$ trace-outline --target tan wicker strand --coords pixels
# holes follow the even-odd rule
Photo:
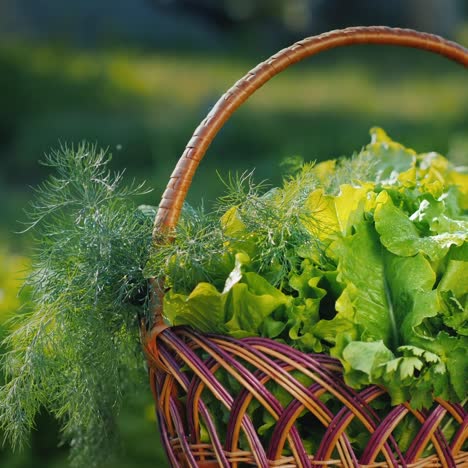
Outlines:
[[[217,389],[215,388],[205,379],[203,375],[199,374],[192,366],[192,362],[184,357],[182,357],[184,364],[188,367],[194,370],[196,374],[216,397],[218,399],[221,401],[223,400],[222,396],[219,394]],[[245,431],[246,429],[246,418],[239,418],[239,423]],[[255,451],[253,453],[257,465],[260,465],[258,455]],[[171,346],[171,343],[165,340],[165,336],[163,335],[159,338],[168,345]],[[167,362],[166,365],[172,370],[171,375],[177,375],[177,371],[176,373],[174,369],[172,369]],[[183,383],[179,381],[184,390],[187,390],[186,386]],[[229,411],[231,409],[230,404],[228,407]]]
[[[229,452],[225,450],[225,454],[232,464],[240,462],[247,463],[254,466],[254,459],[251,452],[243,451]],[[440,468],[443,466],[436,456],[430,456],[419,460],[414,463],[410,463],[405,466],[408,468]],[[190,447],[193,453],[202,456],[209,458],[213,456],[214,452],[210,444],[192,444]],[[275,468],[279,467],[284,468],[297,468],[292,457],[283,457],[277,460],[272,460],[268,466]],[[340,460],[334,459],[323,461],[314,460],[311,455],[309,458],[312,466],[322,465],[343,468],[344,466]],[[457,467],[462,468],[468,466],[468,453],[464,453],[456,458],[456,463]],[[385,462],[375,462],[373,463],[359,466],[359,468],[389,468]],[[176,438],[171,440],[171,444],[176,450],[180,449],[180,441]],[[210,466],[217,466],[215,462],[211,462]],[[399,463],[395,468],[402,467]]]
[[[294,381],[291,382],[290,376],[286,372],[282,376],[274,374],[262,360],[256,359],[239,349],[225,343],[223,347],[238,357],[240,357],[264,372],[268,379],[274,380],[284,388],[289,390],[289,393],[294,396],[297,400],[301,401],[303,405],[302,409],[307,408],[326,427],[331,421],[330,417],[318,406],[308,399],[307,395],[304,394]],[[337,442],[337,447],[341,457],[349,461],[349,456],[341,438]],[[245,414],[249,403],[255,395],[251,393],[244,403],[241,414]],[[240,426],[236,424],[235,433],[232,444],[237,445],[240,433]],[[290,435],[288,429],[284,435],[284,440],[278,445],[278,449],[283,446],[286,438]],[[291,417],[289,429],[294,424],[295,420]],[[322,393],[330,389],[325,386],[322,386]],[[276,414],[272,414],[275,419],[279,419]],[[289,365],[288,367],[292,370],[295,366]],[[215,339],[214,342],[220,342]]]
[[[303,402],[307,409],[317,416],[320,421],[326,426],[331,420],[328,415],[324,414],[319,407],[313,405],[313,402],[309,401],[306,395],[298,388],[283,375],[283,379],[278,375],[276,380],[267,366],[263,366],[261,361],[254,358],[240,349],[233,349],[227,344],[223,344],[225,349],[232,352],[236,356],[241,357],[247,362],[254,365],[257,369],[261,369],[268,375],[270,379],[275,380],[285,388],[289,390],[289,393],[299,400]],[[217,359],[225,369],[230,374],[250,390],[250,394],[240,414],[241,416],[245,414],[248,404],[253,397],[264,404],[263,405],[274,418],[278,420],[279,416],[270,406],[264,403],[263,398],[256,393],[254,389],[226,364],[220,357],[215,355],[194,337],[188,335],[203,349]],[[234,432],[233,445],[237,445],[240,432],[240,424],[241,418],[238,418]],[[340,445],[337,446],[341,456],[347,459],[346,449]],[[289,438],[289,430],[285,436]]]
[[[197,408],[205,385],[201,381],[197,387],[195,394],[194,404],[191,410]],[[247,408],[254,396],[251,392],[247,397],[243,406],[240,411],[241,415],[245,414]],[[212,373],[216,373],[221,366],[220,362],[216,364],[210,368]],[[235,431],[240,432],[241,425],[240,424],[241,418],[238,418],[236,427]],[[288,432],[287,436],[290,441],[291,446],[291,450],[295,453],[295,447],[291,440]],[[261,381],[263,385],[271,379],[267,376],[265,376]],[[238,439],[236,436],[233,443],[234,447]],[[276,414],[274,417],[277,419]],[[196,415],[199,414],[195,412]]]

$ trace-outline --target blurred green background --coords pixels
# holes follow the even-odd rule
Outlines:
[[[17,235],[32,188],[48,174],[38,163],[45,153],[61,144],[88,140],[110,149],[115,169],[127,168],[128,177],[146,180],[155,190],[141,202],[157,204],[169,175],[192,132],[223,91],[263,59],[296,40],[334,28],[365,24],[411,27],[444,35],[468,47],[468,0],[414,0],[389,2],[330,0],[70,0],[3,0],[0,4],[0,252],[0,336],[6,333],[5,321],[20,307],[22,299],[18,292],[22,277],[27,273],[31,239],[26,235]],[[375,125],[383,126],[393,138],[421,152],[433,150],[445,154],[457,164],[467,164],[468,144],[468,91],[466,70],[448,61],[420,51],[370,46],[336,50],[297,65],[274,79],[239,110],[218,135],[198,173],[188,198],[193,204],[209,204],[222,188],[216,173],[256,168],[256,178],[279,182],[279,162],[287,156],[300,155],[311,161],[352,154],[368,142],[368,130]],[[157,434],[149,388],[143,384],[139,393],[129,400],[121,415],[122,443],[118,457],[108,465],[115,467],[135,467],[166,466]],[[57,448],[58,427],[47,414],[42,414],[27,450],[13,454],[7,446],[0,450],[1,467],[68,467],[66,448]]]

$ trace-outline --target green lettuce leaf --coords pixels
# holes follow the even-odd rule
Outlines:
[[[468,293],[468,260],[458,260],[453,259],[449,260],[444,274],[438,286],[438,290],[443,291],[452,291],[456,297],[460,298],[460,299]]]
[[[287,324],[281,318],[284,307],[290,303],[292,299],[273,286],[261,276],[252,272],[244,274],[242,281],[234,285],[229,292],[224,294],[226,298],[225,306],[226,318],[225,327],[230,335],[238,338],[247,336],[258,335],[263,335],[262,331],[266,331],[265,336],[273,338],[280,334]],[[277,317],[272,315],[276,311]]]
[[[394,355],[385,345],[382,340],[368,342],[358,341],[351,341],[344,347],[342,355],[342,360],[345,371],[345,380],[347,384],[356,388],[375,382],[374,374],[378,371],[379,367],[394,359]]]
[[[416,160],[416,154],[413,150],[409,149],[394,141],[381,128],[375,127],[371,129],[371,142],[362,153],[364,158],[368,152],[374,160],[374,182],[386,185],[391,185],[397,182],[399,174],[404,173],[414,167]]]
[[[443,331],[438,324],[444,316],[445,325],[464,331],[466,317],[457,303],[456,314],[454,305],[444,314],[442,291],[456,289],[458,296],[466,297],[465,280],[455,280],[465,269],[466,263],[458,259],[452,259],[447,262],[444,275],[436,289],[437,275],[430,260],[422,252],[411,256],[398,256],[385,249],[371,221],[363,220],[354,227],[354,234],[340,239],[331,244],[330,251],[337,263],[337,281],[343,285],[344,289],[336,301],[336,316],[330,320],[320,320],[312,329],[315,336],[335,343],[331,353],[340,359],[343,365],[346,382],[354,388],[374,383],[386,386],[394,403],[406,401],[415,393],[419,393],[414,402],[419,408],[430,403],[433,394],[458,400],[466,389],[462,385],[465,371],[461,361],[465,353],[458,338],[449,347]],[[461,247],[454,248],[460,258]]]
[[[468,231],[443,232],[435,235],[423,236],[417,227],[403,211],[394,205],[392,200],[386,191],[382,191],[377,198],[377,204],[374,215],[376,229],[380,235],[380,240],[385,247],[391,252],[397,255],[405,257],[415,255],[420,252],[426,254],[431,260],[436,261],[445,256],[452,245],[460,246],[465,242],[468,236]]]
[[[261,335],[273,338],[279,335],[286,326],[286,321],[283,316],[285,307],[291,304],[292,298],[284,294],[259,275],[252,272],[243,273],[241,278],[230,276],[226,282],[227,286],[222,294],[210,283],[199,283],[191,293],[187,295],[170,291],[164,296],[164,316],[172,325],[188,325],[200,331],[208,333],[224,333],[235,337],[256,336]],[[240,264],[233,270],[237,272]],[[277,316],[272,314],[277,311]]]
[[[216,332],[226,332],[227,330],[225,323],[225,305],[226,295],[221,294],[214,286],[208,283],[199,283],[189,295],[169,291],[164,297],[163,309],[165,318],[173,325],[189,325],[198,330],[205,333]]]
[[[355,187],[348,184],[344,184],[339,187],[339,193],[335,196],[325,194],[323,189],[318,189],[311,193],[305,203],[306,206],[314,218],[314,223],[311,223],[310,230],[322,240],[325,240],[333,236],[336,232],[344,236],[349,235],[353,226],[362,216],[367,202],[368,204],[368,195],[372,190],[372,184],[367,183],[362,186]]]
[[[386,284],[385,265],[383,260],[382,249],[378,236],[370,222],[363,221],[355,226],[355,234],[335,241],[330,247],[330,253],[338,263],[337,269],[338,273],[337,280],[345,286],[343,292],[336,302],[337,315],[328,324],[339,322],[342,329],[343,323],[347,321],[349,325],[349,332],[356,331],[362,341],[377,341],[381,340],[390,348],[398,342],[398,332],[392,303],[390,302]]]
[[[300,349],[317,352],[321,352],[324,348],[319,337],[314,334],[314,327],[319,320],[319,312],[321,300],[327,294],[326,290],[317,285],[321,281],[323,274],[307,259],[302,262],[301,272],[294,272],[290,275],[289,282],[290,287],[297,292],[297,298],[294,299],[292,305],[287,310],[288,322],[287,320],[288,336],[292,345]]]
[[[385,251],[383,255],[385,266],[389,295],[395,314],[396,325],[399,331],[398,344],[414,344],[419,343],[419,339],[425,339],[427,334],[421,325],[426,319],[437,315],[440,309],[437,293],[433,289],[436,279],[436,275],[430,263],[421,253],[411,257],[399,257]]]

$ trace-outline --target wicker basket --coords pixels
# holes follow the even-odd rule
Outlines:
[[[375,402],[386,397],[385,390],[373,385],[358,392],[344,385],[340,363],[328,356],[307,354],[266,338],[248,338],[239,340],[227,337],[200,334],[186,327],[168,327],[163,323],[161,305],[163,285],[154,281],[156,320],[152,330],[144,332],[142,337],[150,368],[150,381],[155,400],[163,444],[172,466],[203,467],[207,466],[314,467],[336,466],[345,467],[442,467],[468,466],[468,452],[462,450],[468,433],[468,413],[461,405],[435,399],[432,408],[422,411],[413,410],[408,404],[395,405],[387,415],[376,410]],[[155,237],[165,230],[176,225],[186,194],[197,166],[217,132],[239,106],[270,78],[294,63],[325,50],[341,46],[366,43],[398,45],[428,50],[468,66],[468,50],[438,37],[409,30],[380,27],[358,27],[328,33],[303,40],[281,51],[252,70],[223,95],[194,133],[172,175],[159,207],[155,224]],[[318,448],[309,454],[295,422],[305,411],[323,426],[315,441]],[[253,402],[263,407],[276,420],[271,438],[263,442],[247,410]],[[392,433],[408,417],[419,423],[417,434],[404,451],[398,447]],[[354,419],[369,433],[369,443],[363,453],[354,453],[347,430]],[[226,427],[216,427],[212,414],[212,401],[224,407],[227,418]],[[284,408],[271,391],[270,382],[274,382],[290,394],[292,401]],[[455,430],[453,436],[447,441],[440,427],[450,420]],[[242,389],[233,394],[232,387],[225,383],[234,378]],[[298,371],[313,383],[307,387],[297,379]],[[221,371],[230,379],[218,378]]]

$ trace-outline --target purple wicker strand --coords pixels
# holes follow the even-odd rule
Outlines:
[[[441,406],[437,406],[437,408],[427,417],[420,430],[414,439],[406,454],[406,460],[411,463],[415,458],[417,452],[421,449],[428,432],[431,431],[434,426],[434,422],[440,417],[440,413],[444,413],[447,411]],[[443,455],[448,458],[446,460],[449,464],[450,468],[455,467],[455,462],[451,454],[446,441],[441,432],[439,431],[433,435],[433,436],[440,445],[443,451]],[[445,447],[449,450],[444,450]]]
[[[457,403],[448,403],[449,407],[451,408],[454,413],[459,415],[460,419],[462,419],[466,418],[468,413],[465,410],[461,404]]]
[[[228,423],[227,435],[225,445],[226,449],[232,445],[232,438],[234,434],[233,430],[235,422],[238,417],[243,404],[248,396],[250,395],[250,391],[246,388],[241,391],[241,392],[236,399],[233,406],[233,410],[230,416]],[[290,432],[291,443],[294,445],[294,448],[299,458],[297,462],[301,464],[298,466],[311,467],[308,455],[298,431],[296,427],[293,427]],[[276,399],[268,392],[269,396],[268,400],[270,400],[277,416],[278,417],[283,413],[283,408]],[[272,458],[269,450],[267,450],[267,457],[270,461]]]
[[[234,401],[231,412],[231,415],[227,425],[227,435],[225,443],[225,449],[230,451],[232,447],[233,426],[238,416],[240,408],[244,402],[246,397],[251,394],[245,387]],[[194,394],[199,383],[194,379],[193,379],[189,388],[187,396],[187,405],[190,410],[194,405]],[[303,448],[302,441],[296,428],[294,427],[291,432],[291,437],[296,447]],[[205,363],[206,367],[212,371],[213,367],[218,364],[216,360],[210,357]],[[271,404],[279,413],[281,410],[281,406],[273,396],[268,392],[271,398]],[[304,451],[303,457],[301,457],[301,462],[306,466],[310,466],[310,461],[304,448]],[[259,380],[264,373],[257,371],[254,374],[254,379]],[[269,460],[271,458],[267,456]],[[189,411],[190,416],[191,411]]]
[[[325,454],[327,447],[334,435],[334,431],[344,431],[348,425],[355,416],[351,410],[345,405],[337,414],[334,421],[327,430],[327,431],[317,452],[317,457],[323,458]],[[360,401],[374,412],[374,416],[378,417],[369,405],[370,402],[382,394],[382,390],[375,386],[370,386],[359,393]],[[386,441],[384,445],[386,449],[392,464],[397,465],[396,453],[398,459],[404,460],[403,456],[393,436],[390,436]],[[377,427],[377,431],[380,427],[380,423]],[[403,462],[403,467],[406,466]]]
[[[274,451],[279,442],[279,439],[284,428],[290,418],[295,413],[300,409],[304,409],[304,405],[299,400],[293,400],[281,417],[276,426],[270,442],[269,452]],[[331,418],[333,417],[333,413],[316,397],[315,393],[321,390],[323,387],[317,383],[313,383],[308,389],[309,393],[320,402],[319,403]],[[343,434],[344,443],[347,450],[353,463],[357,464],[357,460],[346,434]],[[314,457],[314,460],[320,459],[317,452]]]
[[[314,395],[309,393],[307,388],[297,381],[288,373],[284,371],[284,369],[275,362],[253,347],[251,347],[243,340],[240,342],[236,340],[225,338],[221,340],[239,345],[242,343],[242,347],[269,365],[269,369],[270,367],[276,375],[281,375],[290,383],[293,388],[296,388],[310,400],[315,402],[318,407],[325,407]],[[216,345],[209,340],[198,333],[190,331],[190,334],[192,334],[220,355],[232,367],[238,366],[238,363],[231,356],[227,355]],[[260,386],[259,390],[263,395],[265,391],[263,386]],[[228,428],[228,432],[232,438],[232,427],[230,427],[231,431]],[[289,390],[285,387],[286,390]]]
[[[369,387],[359,393],[343,384],[339,361],[327,356],[306,354],[270,339],[254,337],[238,340],[230,337],[200,334],[186,327],[178,327],[162,331],[158,340],[158,351],[171,374],[164,377],[160,372],[155,378],[155,392],[169,399],[169,408],[157,407],[157,415],[161,430],[161,438],[170,463],[174,466],[180,466],[180,455],[191,468],[198,466],[197,458],[210,464],[216,460],[223,468],[231,466],[225,451],[236,451],[238,447],[232,447],[233,434],[228,433],[236,426],[235,422],[241,417],[240,427],[246,435],[251,450],[246,457],[240,452],[240,459],[248,463],[252,454],[258,467],[267,468],[278,451],[278,443],[285,436],[284,432],[289,426],[288,439],[292,445],[294,457],[299,466],[316,466],[330,449],[329,444],[338,440],[342,461],[347,466],[373,465],[379,445],[390,466],[405,467],[419,460],[419,455],[429,440],[434,444],[440,461],[449,468],[456,466],[454,449],[462,446],[468,424],[467,411],[459,404],[452,404],[442,401],[429,413],[419,412],[422,426],[404,457],[391,434],[404,413],[411,408],[402,405],[395,408],[381,421],[369,403],[383,391],[376,387]],[[297,418],[306,404],[319,408],[318,418],[331,418],[312,463],[292,418]],[[249,417],[244,408],[247,398],[261,398],[260,403],[267,407],[277,420],[267,451],[263,446]],[[201,386],[206,386],[231,413],[224,448],[207,407],[201,398]],[[369,442],[358,462],[346,436],[346,427],[355,416],[366,424],[371,433]],[[214,369],[221,366],[234,375],[244,387],[234,399],[214,376]],[[199,444],[199,427],[194,418],[197,410],[205,423],[211,442],[212,452],[195,456],[190,443]],[[293,399],[284,409],[281,404],[265,386],[265,379],[273,379],[290,394]],[[345,406],[334,416],[318,396],[326,387]],[[164,386],[171,382],[172,378],[187,395],[185,414]],[[445,414],[458,421],[460,426],[449,444],[439,426]],[[293,366],[315,380],[311,386],[306,387],[293,377],[289,370]],[[166,411],[170,411],[170,420],[177,435],[177,446],[171,443],[166,419]],[[259,367],[252,372],[243,363],[247,359]],[[209,356],[205,361],[199,357],[197,348],[208,352]],[[182,370],[184,364],[188,366],[188,372]],[[189,431],[185,431],[186,419]],[[329,461],[323,460],[327,467]]]
[[[336,395],[342,402],[344,397],[346,402],[360,414],[364,416],[366,421],[375,429],[375,421],[373,420],[376,416],[374,411],[366,405],[359,399],[359,395],[353,390],[343,384],[340,378],[339,380],[327,370],[320,367],[312,356],[306,355],[294,349],[280,343],[274,342],[276,349],[280,351],[284,355],[312,371],[332,388],[334,388]],[[250,343],[262,346],[268,349],[272,341],[259,338],[241,340],[246,343]],[[362,412],[363,406],[369,413]]]
[[[227,431],[229,440],[226,441],[227,447],[233,434],[233,427],[235,419],[234,413],[238,413],[240,407],[244,406],[245,400],[251,395],[248,389],[244,388],[240,393],[236,399],[232,415],[228,424],[228,429]],[[295,426],[293,426],[290,431],[291,438],[296,445],[302,445],[302,443],[299,432]],[[273,457],[273,450],[277,445],[277,441],[273,435],[270,441],[269,447],[267,450],[267,456],[270,461]],[[254,374],[257,380],[261,381],[265,378],[271,379],[266,373],[258,369]],[[275,425],[275,432],[288,409],[288,408],[281,410],[281,415]],[[276,363],[282,367],[287,366],[283,363]],[[306,467],[310,464],[309,460],[306,453],[307,460]],[[300,460],[305,464],[305,459]],[[293,399],[293,403],[297,400]]]
[[[342,383],[342,381],[335,378],[330,374],[325,372],[315,361],[313,356],[304,354],[292,348],[277,342],[273,342],[277,350],[281,350],[283,354],[291,358],[295,361],[312,370],[317,374],[333,388],[335,389],[335,396],[349,408],[354,408],[354,413],[361,416],[371,427],[373,431],[377,428],[375,417],[378,423],[378,417],[372,408],[360,399],[359,395],[353,390]],[[245,338],[243,342],[255,343],[268,349],[272,341],[264,338]],[[392,452],[386,442],[385,449],[391,458]]]
[[[172,446],[170,442],[168,434],[168,430],[165,419],[160,410],[161,409],[157,409],[156,412],[159,425],[161,439],[163,447],[169,460],[172,467],[177,468],[179,467],[179,464],[176,455]]]
[[[399,405],[391,410],[391,411],[380,424],[376,431],[372,434],[364,452],[359,462],[362,464],[371,464],[371,458],[374,454],[372,452],[374,447],[382,441],[385,436],[385,434],[388,430],[388,428],[394,425],[403,413],[407,413],[409,411],[403,405]],[[401,453],[399,453],[400,466],[403,468],[406,468],[407,465],[405,460]]]
[[[456,446],[457,445],[462,446],[465,441],[466,441],[468,430],[468,413],[467,415],[466,413],[463,421],[455,435],[452,440],[451,444],[451,448]],[[463,441],[459,441],[463,436]]]
[[[209,340],[198,334],[196,335],[205,345],[209,347],[220,356],[246,380],[265,400],[272,408],[278,417],[283,410],[281,405],[277,400],[258,380],[251,372],[234,359],[217,345]],[[237,418],[239,406],[235,407],[234,405],[228,425],[228,435],[225,447],[229,449],[230,436],[232,436],[232,430],[231,432],[233,422]],[[306,467],[310,465],[305,449],[299,437],[299,452],[300,460]]]
[[[205,403],[202,400],[199,404],[200,408],[199,409],[207,427],[219,465],[226,468],[229,468],[230,465],[223,450],[222,445],[217,434],[216,429]],[[185,384],[183,388],[186,392],[190,385],[190,381],[180,370],[172,356],[165,348],[161,348],[161,354],[169,365],[173,375],[179,375],[180,380]],[[192,422],[191,430],[189,432],[193,434],[197,431]],[[188,401],[187,405],[190,409],[190,404]],[[191,414],[190,410],[187,414]]]
[[[229,467],[230,465],[223,450],[222,445],[216,432],[214,424],[208,411],[205,404],[201,402],[200,405],[200,411],[206,423],[213,445],[214,450],[217,455],[220,466],[224,466]],[[181,372],[177,363],[168,350],[161,346],[161,353],[166,360],[173,375],[178,377],[183,384],[183,388],[186,392],[189,385],[189,379]],[[191,430],[195,431],[196,430],[193,426]]]
[[[233,399],[205,367],[203,363],[197,355],[174,333],[167,333],[167,329],[163,336],[181,358],[185,357],[184,362],[189,365],[196,374],[215,391],[215,395],[226,405],[229,410],[232,410]],[[244,416],[242,423],[243,427],[253,454],[256,458],[257,465],[263,468],[268,468],[268,461],[262,445],[257,435],[254,427],[249,417]]]
[[[188,463],[190,468],[198,468],[198,465],[190,449],[184,429],[183,423],[181,418],[176,404],[173,398],[171,397],[170,406],[170,411],[171,415],[181,446],[183,453],[185,457],[185,461]]]

